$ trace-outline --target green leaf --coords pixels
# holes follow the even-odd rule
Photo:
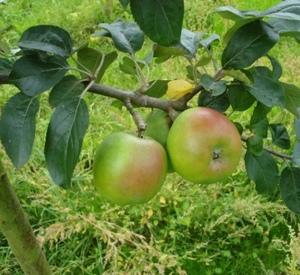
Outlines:
[[[119,0],[121,4],[123,7],[124,8],[126,8],[129,4],[130,0]]]
[[[294,145],[293,153],[293,157],[292,161],[297,165],[300,166],[300,139],[298,139],[296,143]]]
[[[279,82],[275,81],[272,79],[262,75],[256,74],[252,77],[254,77],[254,84],[252,85],[245,85],[246,89],[260,102],[264,104],[269,107],[278,106],[283,108],[285,104],[285,94],[284,90]]]
[[[272,195],[276,189],[279,183],[279,172],[276,162],[269,152],[264,151],[259,155],[255,155],[247,151],[245,158],[246,171],[250,179],[255,182],[258,193]]]
[[[184,28],[183,27],[181,34],[181,43],[185,48],[188,52],[190,57],[191,58],[195,57],[197,51],[199,47],[201,38],[203,37],[204,33],[195,33],[191,31]]]
[[[142,69],[143,69],[145,65],[145,62],[136,60],[136,62],[130,57],[126,56],[122,59],[122,62],[119,66],[120,70],[127,74],[134,75],[138,74],[137,73],[137,64],[141,70]]]
[[[98,25],[105,30],[94,35],[95,37],[100,36],[106,36],[111,37],[114,43],[116,48],[120,51],[128,53],[133,54],[141,49],[144,42],[144,33],[140,29],[138,25],[134,22],[123,22],[118,20],[110,24],[104,23]]]
[[[49,95],[49,102],[51,106],[56,107],[61,103],[66,100],[72,98],[77,97],[81,95],[85,88],[83,84],[76,76],[72,75],[68,75],[64,77],[63,77],[59,83],[54,86]]]
[[[198,106],[207,107],[214,109],[222,113],[226,111],[229,107],[230,105],[228,97],[226,93],[224,93],[218,96],[213,96],[212,93],[209,92],[205,90],[203,90],[200,94],[198,98]]]
[[[106,70],[114,61],[117,57],[117,53],[116,52],[112,52],[107,54],[103,54],[100,52],[94,49],[90,48],[81,48],[83,49],[79,50],[77,54],[79,65],[78,64],[79,69],[83,70],[88,69],[91,73],[96,74],[97,72],[96,78],[96,82],[99,82],[103,76]],[[86,74],[82,73],[81,74],[81,75],[84,79],[86,76]],[[98,67],[101,65],[101,68]]]
[[[297,117],[299,117],[299,114],[297,110],[300,106],[300,89],[296,86],[292,84],[289,84],[281,82],[280,83],[283,88],[285,92],[285,96],[286,98],[284,107],[290,112]]]
[[[270,109],[263,105],[264,104],[257,103],[257,105],[254,110],[251,117],[250,122],[249,128],[254,134],[258,134],[259,135],[263,138],[266,138],[268,133],[268,129],[269,123],[267,117],[267,115]]]
[[[19,169],[27,162],[30,157],[34,140],[35,134],[35,130],[36,126],[35,119],[37,113],[39,109],[39,103],[37,99],[33,97],[30,97],[22,93],[17,93],[9,99],[7,103],[4,107],[2,113],[0,123],[0,134],[2,143],[5,149],[7,154],[12,161],[15,167]]]
[[[212,34],[212,35],[202,40],[200,40],[200,45],[201,45],[206,49],[208,50],[213,42],[218,41],[216,40],[220,40],[220,36],[216,34]]]
[[[300,169],[295,167],[287,167],[282,171],[280,181],[280,190],[282,198],[287,207],[292,211],[299,215],[300,215]]]
[[[161,45],[165,46],[169,46],[175,43],[180,41],[181,32],[184,13],[184,0],[174,0],[170,1],[160,0],[130,0],[130,4],[132,13],[135,20],[146,35],[153,41]]]
[[[73,51],[72,41],[69,33],[65,30],[59,27],[50,25],[40,25],[31,27],[22,34],[18,44],[19,44],[20,48],[30,50],[37,50],[59,55],[63,57],[67,57],[72,55]]]
[[[248,109],[252,106],[255,101],[255,99],[247,90],[244,86],[238,83],[234,83],[228,87],[228,92],[227,90],[229,100],[233,110],[238,111],[244,111]]]
[[[89,120],[88,110],[85,102],[79,98],[72,98],[61,103],[55,110],[52,116],[48,127],[45,146],[45,156],[48,169],[52,178],[56,184],[62,187],[68,187],[70,184],[73,172],[77,163],[81,148],[84,136],[88,126]]]
[[[272,137],[273,144],[283,149],[289,149],[291,145],[290,142],[290,138],[286,128],[283,124],[270,124],[269,127]]]
[[[273,78],[274,80],[278,80],[282,75],[282,67],[278,60],[275,58],[268,55],[267,56],[270,61],[272,65],[273,71]]]
[[[9,75],[12,69],[12,62],[9,60],[5,58],[0,58],[0,78],[1,80],[1,75],[5,76]]]
[[[68,63],[61,57],[56,55],[47,57],[42,59],[37,56],[24,55],[14,63],[11,74],[10,75],[10,79],[14,85],[18,87],[22,92],[30,96],[34,96],[39,94],[49,89],[58,83],[66,73],[68,71],[69,67]]]
[[[217,96],[223,94],[226,90],[227,89],[226,82],[222,80],[218,81],[214,81],[214,79],[210,76],[207,74],[202,74],[200,80],[200,82],[205,89],[206,90],[212,93],[213,96]]]
[[[226,19],[231,19],[229,20],[237,21],[245,18],[244,14],[239,10],[230,6],[224,6],[216,9],[216,12],[221,16]]]
[[[157,80],[149,83],[149,88],[144,94],[152,97],[159,98],[165,95],[168,88],[168,84],[169,80]]]
[[[266,55],[269,50],[278,42],[279,38],[278,34],[271,26],[266,23],[259,20],[256,20],[240,27],[234,34],[228,42],[223,52],[222,57],[222,67],[225,69],[240,69],[245,68],[249,66],[262,56]]]
[[[154,55],[152,56],[156,58],[156,62],[159,63],[163,62],[171,58],[172,57],[180,56],[184,56],[187,54],[186,50],[185,50],[180,47],[173,46],[169,47],[162,46],[157,44],[156,43],[153,47]]]
[[[259,135],[255,135],[250,137],[247,139],[247,150],[252,154],[257,156],[262,154],[264,149],[263,146],[263,138]]]

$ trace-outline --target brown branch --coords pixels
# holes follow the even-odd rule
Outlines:
[[[95,84],[90,87],[89,92],[117,99],[123,102],[128,99],[130,100],[131,104],[136,105],[141,107],[145,107],[156,108],[161,109],[167,112],[171,109],[177,110],[178,111],[182,111],[188,108],[187,103],[187,99],[184,97],[178,100],[174,101],[167,100],[158,98],[154,98],[146,95],[139,92],[131,92],[111,87],[106,86],[102,84]]]

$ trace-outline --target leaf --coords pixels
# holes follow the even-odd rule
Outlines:
[[[149,86],[150,88],[146,90],[145,95],[157,98],[159,98],[165,95],[168,88],[168,84],[169,80],[157,80],[149,83]]]
[[[94,35],[94,37],[101,36],[106,36],[111,37],[114,43],[116,48],[120,51],[128,53],[133,54],[141,49],[144,42],[144,33],[140,29],[138,25],[134,22],[123,22],[118,20],[110,24],[104,23],[98,25],[106,31],[100,32]]]
[[[287,207],[292,211],[299,215],[300,215],[300,169],[295,167],[287,167],[282,171],[280,181],[280,190],[282,198]]]
[[[299,117],[299,114],[297,110],[300,106],[300,89],[296,86],[295,85],[281,82],[280,83],[283,88],[285,92],[285,105],[284,107],[290,112],[297,117]]]
[[[121,4],[123,7],[124,8],[126,8],[129,4],[130,0],[119,0]]]
[[[168,88],[166,92],[167,97],[171,100],[176,100],[180,98],[181,98],[187,94],[192,93],[194,88],[192,84],[186,81],[181,79],[176,79],[178,80],[172,80],[167,83]]]
[[[124,73],[132,75],[136,75],[137,73],[137,66],[141,69],[143,69],[145,65],[146,64],[142,61],[136,60],[136,62],[130,57],[126,56],[122,59],[122,63],[119,65],[120,71],[121,69]]]
[[[94,49],[90,48],[84,48],[80,50],[77,52],[78,62],[81,64],[78,66],[81,70],[83,65],[84,69],[88,69],[91,73],[96,74],[97,72],[96,78],[96,82],[99,82],[103,76],[106,70],[114,61],[117,57],[117,53],[116,52],[112,52],[107,54],[103,54],[100,52]],[[82,73],[81,72],[82,77],[86,77],[86,74]],[[100,70],[99,68],[100,64],[101,66]]]
[[[214,79],[210,76],[206,74],[202,74],[200,80],[200,82],[205,89],[206,90],[212,93],[213,96],[217,96],[220,95],[226,91],[227,87],[226,82],[222,80],[218,81],[214,81]]]
[[[267,54],[268,51],[278,42],[279,38],[278,34],[271,26],[266,23],[259,20],[256,20],[240,27],[229,40],[223,52],[221,61],[223,69],[240,69],[245,68],[249,66],[253,63],[259,58]]]
[[[12,67],[12,62],[9,60],[5,58],[0,58],[0,77],[1,79],[1,75],[6,76],[10,74]]]
[[[77,163],[85,133],[87,129],[89,121],[88,110],[85,102],[79,98],[71,98],[61,103],[55,110],[52,116],[48,127],[45,146],[45,156],[48,169],[52,178],[56,184],[62,187],[68,187],[70,184],[73,172]]]
[[[229,20],[237,21],[245,18],[244,14],[242,12],[237,9],[230,6],[224,6],[216,9],[216,12],[221,16],[226,19],[231,19]]]
[[[184,13],[184,0],[174,0],[170,1],[160,0],[130,0],[130,4],[132,13],[135,20],[146,35],[153,41],[161,45],[165,46],[169,46],[176,42],[180,42],[181,33]]]
[[[273,71],[273,78],[274,80],[278,80],[282,75],[282,67],[279,61],[275,58],[268,55],[267,56],[270,61],[272,65]]]
[[[257,134],[264,138],[266,138],[268,133],[268,129],[269,123],[267,117],[267,115],[270,110],[270,109],[260,103],[257,103],[257,105],[254,110],[251,117],[250,122],[249,129],[255,134]]]
[[[256,74],[252,77],[254,77],[254,84],[252,85],[245,85],[246,89],[259,101],[269,107],[278,106],[283,108],[285,104],[285,94],[284,90],[279,82],[275,81],[272,79],[262,75]]]
[[[272,137],[273,144],[283,149],[289,149],[291,145],[290,142],[290,138],[287,131],[286,127],[282,124],[270,124],[269,127]]]
[[[39,109],[39,103],[37,99],[33,97],[28,96],[22,93],[17,93],[9,99],[7,103],[4,107],[2,113],[0,123],[0,134],[2,143],[5,149],[7,154],[12,161],[15,167],[19,169],[27,162],[30,157],[34,140],[35,134],[35,130],[36,126],[35,119],[37,113]]]
[[[201,38],[203,37],[204,33],[195,33],[191,31],[184,28],[183,27],[181,34],[181,39],[180,41],[181,43],[187,50],[189,54],[190,58],[194,58],[199,47]]]
[[[255,182],[257,192],[261,194],[265,194],[272,195],[276,189],[278,185],[279,181],[279,173],[276,161],[274,159],[269,152],[264,151],[259,155],[255,155],[247,151],[245,158],[246,171],[250,179]]]
[[[54,86],[49,95],[49,102],[51,106],[56,107],[62,102],[72,98],[77,97],[82,94],[85,88],[83,84],[76,76],[72,75],[68,75],[64,77],[63,77],[61,81],[57,84]]]
[[[200,40],[200,45],[201,45],[206,49],[208,50],[210,48],[211,44],[217,40],[220,40],[220,36],[216,34],[212,34],[212,35],[202,40]]]
[[[230,105],[228,97],[226,93],[224,93],[218,96],[214,96],[209,92],[205,90],[203,90],[200,94],[198,98],[198,106],[204,107],[208,107],[218,111],[222,113],[226,111],[229,107]]]
[[[294,145],[293,153],[293,157],[292,161],[297,165],[300,166],[300,139],[298,139],[296,143]]]
[[[153,47],[154,55],[152,56],[156,58],[156,62],[159,63],[163,62],[171,58],[172,57],[179,56],[183,56],[187,54],[186,50],[185,50],[178,46],[167,47],[156,44]]]
[[[59,55],[59,56],[66,57],[71,56],[73,52],[72,40],[68,32],[60,27],[49,25],[40,25],[32,27],[24,31],[18,43],[21,49],[37,50]]]
[[[247,150],[252,154],[257,156],[262,154],[264,149],[263,146],[263,138],[259,135],[253,135],[247,139]]]
[[[37,56],[24,55],[14,63],[10,77],[10,81],[16,86],[24,93],[30,96],[34,96],[39,94],[47,90],[57,84],[67,72],[69,68],[68,63],[61,57],[56,55],[41,59]]]
[[[229,101],[234,111],[244,111],[248,109],[252,106],[255,101],[255,99],[247,90],[243,85],[236,83],[234,83],[228,87],[228,92],[227,90]]]

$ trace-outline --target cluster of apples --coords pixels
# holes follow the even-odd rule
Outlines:
[[[240,161],[242,150],[241,137],[234,124],[224,115],[212,109],[204,107],[194,107],[181,112],[174,121],[162,110],[154,109],[146,120],[147,128],[143,137],[123,132],[112,133],[103,140],[97,151],[94,162],[93,174],[95,187],[105,198],[119,205],[137,204],[145,203],[153,198],[161,188],[168,172],[176,172],[185,179],[192,182],[208,184],[224,180],[232,174]]]

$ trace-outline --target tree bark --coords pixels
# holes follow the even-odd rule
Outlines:
[[[32,228],[22,207],[14,191],[3,166],[0,155],[0,230],[6,238],[11,249],[18,261],[25,275],[51,275],[50,267],[34,234]]]

